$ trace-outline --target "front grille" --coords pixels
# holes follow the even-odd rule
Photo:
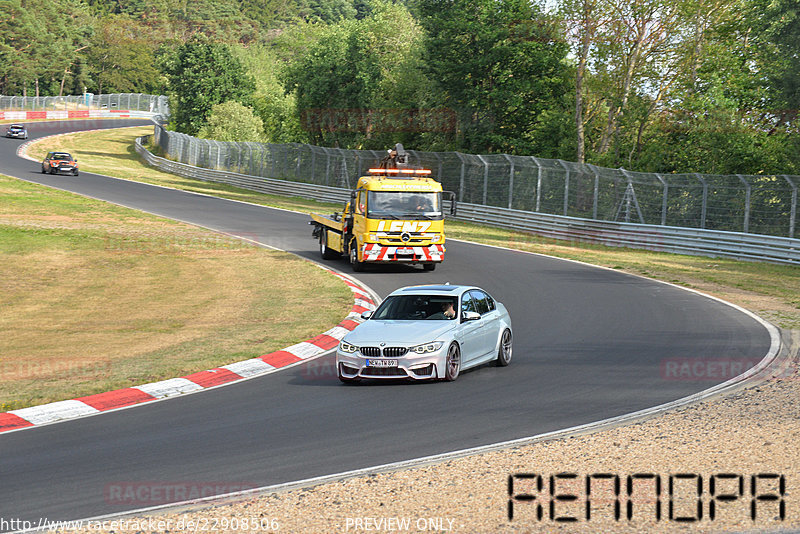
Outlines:
[[[364,356],[369,357],[381,357],[381,349],[378,347],[360,347],[360,351]]]
[[[403,369],[395,367],[383,368],[378,368],[368,367],[362,370],[362,376],[407,376],[406,372]]]
[[[383,355],[387,357],[401,357],[407,353],[407,348],[403,347],[387,347],[383,349]]]

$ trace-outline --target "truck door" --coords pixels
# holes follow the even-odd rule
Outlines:
[[[366,213],[366,191],[361,190],[357,193],[353,208],[354,215],[353,220],[353,227],[352,232],[358,241],[357,245],[359,248],[359,256],[361,252],[360,248],[363,244],[364,236],[367,232]]]

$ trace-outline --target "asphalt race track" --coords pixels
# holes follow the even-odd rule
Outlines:
[[[8,434],[0,434],[0,517],[34,521],[84,518],[160,504],[156,502],[118,503],[108,491],[126,483],[158,485],[177,483],[213,484],[222,488],[253,487],[287,482],[515,439],[604,419],[671,401],[713,386],[714,381],[676,380],[664,375],[665,363],[682,359],[761,359],[771,347],[767,330],[752,318],[726,305],[670,286],[612,271],[530,254],[448,241],[446,261],[434,273],[405,267],[369,269],[357,277],[383,296],[399,286],[448,281],[482,286],[509,308],[514,327],[514,356],[509,368],[487,366],[463,373],[455,383],[386,383],[345,386],[336,379],[331,355],[277,373],[228,386],[134,408]],[[0,172],[260,241],[317,261],[320,255],[307,216],[109,178],[84,172],[79,177],[41,175],[38,164],[15,156],[20,141],[0,138]],[[30,138],[75,130],[140,124],[144,121],[103,121],[29,123]],[[347,273],[353,272],[343,260],[326,263]]]

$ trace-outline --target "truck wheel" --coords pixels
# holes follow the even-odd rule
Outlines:
[[[335,259],[338,255],[337,251],[332,250],[327,247],[327,231],[323,231],[322,235],[320,237],[320,252],[321,256],[324,260],[328,260]]]
[[[350,261],[355,272],[363,272],[364,268],[364,262],[358,260],[357,250],[358,246],[356,241],[355,247],[351,245],[350,250]]]
[[[424,263],[423,265],[423,269],[426,271],[431,271],[435,270],[436,266],[436,263]]]

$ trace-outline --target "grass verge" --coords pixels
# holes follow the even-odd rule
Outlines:
[[[784,329],[800,329],[800,267],[653,252],[547,239],[525,233],[449,220],[446,225],[448,237],[582,261],[693,288],[745,307]],[[270,206],[304,212],[339,210],[341,205],[315,202],[310,200],[266,195],[222,185],[184,178],[159,171],[146,165],[134,150],[132,141],[135,137],[152,133],[152,127],[134,128],[64,136],[59,141],[59,149],[68,149],[80,154],[84,169],[124,178]],[[42,156],[50,147],[40,146],[30,152]]]
[[[175,377],[268,353],[314,336],[341,321],[352,305],[351,293],[338,279],[289,254],[269,251],[195,227],[0,175],[0,332],[0,412]]]

